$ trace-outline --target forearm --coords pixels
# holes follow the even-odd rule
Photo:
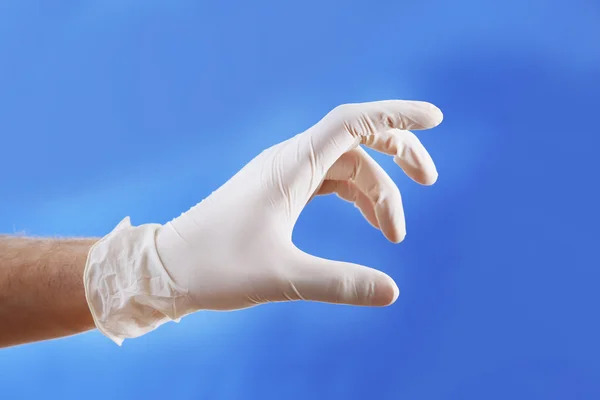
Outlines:
[[[86,300],[83,283],[83,273],[89,249],[98,239],[54,239],[14,237],[0,235],[0,347],[8,346],[71,335],[95,328]]]

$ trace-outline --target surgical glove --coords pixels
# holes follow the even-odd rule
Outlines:
[[[169,321],[178,321],[181,317],[198,310],[236,310],[270,302],[301,300],[368,306],[386,306],[396,301],[399,291],[393,280],[383,272],[356,264],[319,258],[299,250],[292,242],[292,230],[303,208],[314,196],[335,193],[341,198],[354,203],[368,221],[394,243],[402,242],[406,231],[400,192],[390,177],[360,145],[391,155],[410,178],[423,185],[433,184],[437,178],[437,172],[431,157],[411,130],[434,128],[442,121],[442,111],[428,102],[391,100],[338,106],[308,130],[263,151],[227,182],[201,202],[168,223],[131,226],[128,217],[90,249],[84,276],[87,300],[97,327],[107,336],[120,345],[124,339],[140,336]]]

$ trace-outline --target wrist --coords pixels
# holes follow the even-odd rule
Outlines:
[[[157,251],[155,239],[159,224],[146,224],[135,227],[130,224],[129,218],[125,218],[115,229],[95,244],[90,250],[84,272],[84,282],[86,298],[96,326],[105,335],[121,346],[124,339],[138,337],[147,333],[170,321],[176,321],[193,311],[186,290],[176,284],[163,266]]]

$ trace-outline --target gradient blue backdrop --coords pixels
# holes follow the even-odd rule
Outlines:
[[[107,399],[159,398],[204,399],[600,399],[600,295],[598,162],[600,99],[600,3],[595,1],[512,0],[493,2],[471,1],[177,1],[140,0],[0,1],[0,231],[48,235],[103,235],[128,214],[134,224],[168,221],[216,189],[262,149],[308,128],[337,104],[393,98],[430,100],[446,113],[441,127],[418,134],[436,161],[441,176],[434,187],[420,187],[405,177],[387,156],[376,156],[403,190],[408,233],[405,243],[392,245],[366,223],[351,205],[331,196],[309,204],[294,233],[298,246],[321,256],[357,262],[384,270],[396,279],[401,290],[399,301],[390,308],[374,309],[303,303],[269,305],[232,313],[201,312],[118,347],[97,332],[0,351],[0,398]]]

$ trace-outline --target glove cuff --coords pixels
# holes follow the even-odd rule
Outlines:
[[[124,339],[139,337],[170,321],[179,322],[180,318],[194,311],[191,301],[186,290],[175,284],[164,267],[156,250],[155,237],[160,224],[146,224],[135,227],[131,225],[129,217],[125,217],[113,230],[94,245],[89,252],[84,272],[84,283],[86,299],[96,326],[103,334],[121,346]]]

